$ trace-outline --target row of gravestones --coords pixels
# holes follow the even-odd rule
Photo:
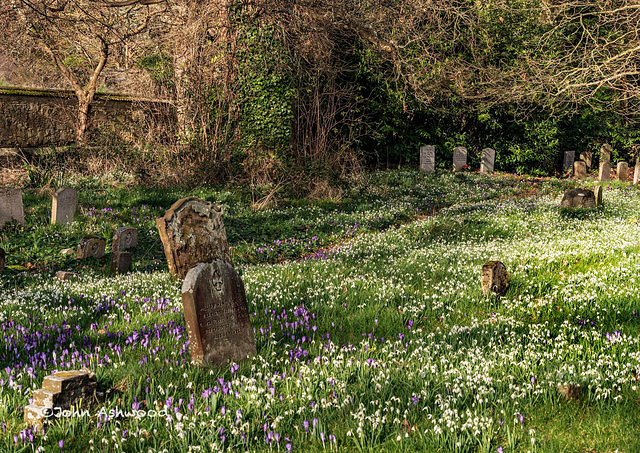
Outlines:
[[[433,173],[435,170],[435,147],[432,145],[426,145],[420,148],[420,171],[427,173]],[[483,173],[493,172],[494,168],[496,152],[493,148],[486,148],[482,150],[482,158],[480,171]],[[454,171],[460,171],[467,166],[467,148],[463,147],[455,147],[453,151],[453,163]]]
[[[587,170],[592,167],[593,159],[592,153],[588,151],[580,154],[579,160],[575,160],[575,151],[566,151],[564,156],[563,167],[563,171],[568,171],[573,168],[575,178],[584,180],[587,176]],[[600,161],[598,170],[598,177],[599,181],[611,181],[611,164],[610,160],[611,156],[612,148],[609,144],[603,144],[600,150]],[[618,162],[616,170],[617,177],[619,181],[624,181],[628,180],[628,175],[629,167],[627,162]],[[636,185],[640,180],[640,160],[637,159],[634,171],[633,184]]]
[[[51,224],[65,224],[73,222],[77,206],[77,193],[76,189],[65,187],[57,190],[52,197]],[[5,189],[0,191],[0,228],[6,223],[13,220],[23,225],[25,224],[22,191],[19,189]]]

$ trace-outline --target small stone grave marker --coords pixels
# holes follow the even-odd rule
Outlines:
[[[587,151],[580,154],[580,160],[584,162],[589,170],[592,166],[592,162],[593,158],[592,152],[588,151]]]
[[[481,173],[486,173],[493,172],[494,168],[495,158],[496,153],[494,149],[490,148],[486,148],[482,150],[481,168],[480,169]]]
[[[132,256],[130,252],[116,251],[112,253],[111,267],[110,269],[112,275],[129,272],[132,261]]]
[[[493,294],[502,296],[505,294],[508,287],[506,266],[502,262],[498,261],[489,261],[483,265],[481,272],[481,280],[482,294],[485,295]]]
[[[6,223],[12,220],[17,220],[20,224],[25,225],[23,204],[22,199],[22,193],[20,189],[5,189],[0,191],[0,228]]]
[[[4,249],[0,248],[0,272],[2,272],[4,270],[5,264],[6,253],[5,253]]]
[[[569,400],[578,400],[582,393],[582,387],[578,385],[572,384],[565,385],[559,384],[558,389],[559,393],[565,398]]]
[[[54,224],[66,224],[74,221],[77,204],[77,193],[76,189],[65,187],[57,190],[54,194],[52,200],[51,223]]]
[[[77,275],[76,273],[64,271],[57,271],[56,273],[56,277],[57,279],[65,281],[66,280],[70,280],[74,279]]]
[[[590,190],[578,189],[572,189],[565,193],[561,202],[561,207],[569,209],[578,208],[592,208],[596,206],[596,198],[594,192]]]
[[[84,238],[79,242],[76,253],[76,259],[83,259],[91,257],[96,258],[102,258],[105,253],[106,241],[104,238],[95,236],[89,236]]]
[[[594,193],[596,206],[601,206],[603,202],[603,189],[601,186],[597,186],[595,189]]]
[[[581,161],[575,161],[574,164],[574,177],[577,179],[585,179],[587,176],[587,167],[585,162]]]
[[[425,145],[420,148],[420,171],[427,173],[433,173],[435,170],[435,147],[431,145]]]
[[[575,155],[575,151],[566,151],[564,155],[563,167],[563,171],[565,172],[570,170],[574,167]]]
[[[204,263],[219,259],[232,263],[220,207],[215,207],[210,203],[194,197],[188,197],[177,201],[170,208],[163,217],[156,220],[157,226],[164,249],[170,273],[175,277],[184,279],[188,271],[199,263]]]
[[[612,149],[611,145],[605,143],[601,146],[600,151],[600,163],[605,162],[610,162],[611,157]]]
[[[97,384],[94,373],[88,370],[73,370],[60,372],[44,377],[42,388],[33,391],[33,402],[24,408],[24,421],[30,426],[37,426],[42,429],[44,419],[50,418],[61,410],[69,410],[78,406],[86,408],[95,402]]]
[[[617,167],[617,176],[619,181],[626,181],[628,178],[628,165],[626,162],[622,161],[623,162],[618,162]]]
[[[611,166],[609,161],[604,161],[599,163],[599,181],[610,181],[611,173]]]
[[[192,360],[204,365],[219,365],[241,360],[256,354],[256,346],[250,321],[246,297],[243,283],[236,271],[230,264],[219,258],[210,263],[200,263],[189,271],[183,283],[182,292],[183,309],[188,331]]]
[[[453,151],[453,155],[454,171],[461,171],[467,164],[467,148],[463,147],[455,147]]]
[[[112,245],[112,251],[123,251],[137,246],[138,229],[131,227],[121,227],[116,229],[114,233]]]

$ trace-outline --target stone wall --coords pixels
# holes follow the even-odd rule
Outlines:
[[[0,87],[0,148],[32,148],[67,145],[74,141],[74,129],[77,101],[73,92],[64,90],[48,90]],[[94,134],[98,132],[126,142],[142,139],[160,125],[165,133],[170,133],[167,128],[175,124],[173,110],[169,102],[157,100],[139,100],[127,95],[109,94],[97,94],[91,111],[90,122],[90,132]]]

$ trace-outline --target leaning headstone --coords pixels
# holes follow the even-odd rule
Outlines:
[[[596,198],[594,192],[590,190],[576,189],[572,189],[565,193],[561,202],[561,207],[566,209],[581,208],[592,208],[596,206]]]
[[[636,160],[635,169],[634,167],[633,185],[637,185],[640,180],[640,157],[637,157]]]
[[[124,273],[127,273],[130,269],[132,261],[132,256],[130,252],[116,251],[112,253],[111,262],[111,266],[110,270],[112,275]]]
[[[601,186],[597,186],[594,191],[595,200],[596,206],[601,206],[603,202],[603,189]]]
[[[22,197],[22,193],[20,189],[5,189],[0,191],[0,228],[6,223],[12,220],[16,220],[23,225],[25,224]]]
[[[496,153],[494,149],[486,148],[482,150],[481,166],[480,171],[483,173],[488,173],[494,171],[495,155]]]
[[[116,229],[114,233],[112,245],[112,251],[123,251],[127,249],[132,248],[137,246],[137,242],[138,232],[136,228],[130,227],[121,227]]]
[[[65,224],[73,222],[77,206],[77,193],[76,189],[65,187],[57,190],[53,196],[52,202],[51,221],[52,224]]]
[[[188,271],[199,263],[204,263],[219,259],[232,263],[220,207],[215,207],[210,203],[194,197],[189,197],[177,201],[170,208],[163,217],[156,220],[157,226],[164,249],[170,273],[175,277],[184,279]]]
[[[564,155],[563,167],[563,171],[565,172],[570,170],[574,167],[575,155],[575,151],[566,151]]]
[[[611,157],[612,149],[611,145],[605,143],[601,146],[600,151],[600,162],[610,162]]]
[[[59,372],[44,377],[41,389],[34,390],[32,403],[24,408],[24,421],[30,426],[36,426],[41,429],[45,419],[53,419],[53,416],[78,407],[85,409],[95,402],[97,384],[94,373],[88,370],[72,370]]]
[[[4,249],[0,248],[0,271],[1,273],[4,269],[5,265],[5,259],[6,255]]]
[[[426,145],[420,148],[420,171],[427,173],[433,173],[435,170],[435,147],[431,145]]]
[[[617,176],[619,181],[626,181],[628,178],[628,164],[625,162],[618,162],[617,167]]]
[[[182,292],[183,309],[188,332],[192,360],[203,365],[217,365],[242,360],[256,354],[256,346],[250,321],[247,302],[243,283],[236,271],[228,262],[218,259],[210,263],[200,263],[189,271],[183,283]]]
[[[57,271],[56,274],[56,278],[63,281],[70,280],[74,279],[77,275],[76,273],[64,271]]]
[[[467,164],[467,148],[463,147],[455,147],[453,151],[453,157],[454,171],[461,171]]]
[[[587,167],[585,162],[581,161],[575,161],[574,164],[574,177],[577,179],[585,179],[587,176]]]
[[[91,257],[94,258],[100,258],[104,256],[106,244],[106,240],[104,238],[95,236],[89,236],[82,239],[79,243],[76,252],[76,259],[83,259]]]
[[[587,151],[580,154],[580,160],[584,162],[589,170],[592,166],[592,162],[593,158],[592,152],[588,151]]]
[[[599,181],[610,181],[611,167],[610,162],[608,161],[602,161],[599,165]]]
[[[501,261],[489,261],[483,265],[481,272],[481,280],[482,294],[487,295],[492,294],[501,296],[505,294],[508,287],[506,267]]]

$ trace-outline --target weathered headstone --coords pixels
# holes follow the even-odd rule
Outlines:
[[[129,272],[132,261],[132,256],[130,252],[116,251],[112,253],[111,262],[111,266],[110,270],[112,275]]]
[[[481,166],[480,171],[483,173],[488,173],[494,171],[495,155],[496,153],[494,149],[490,148],[486,148],[482,150]]]
[[[628,164],[625,162],[618,162],[617,167],[617,176],[619,181],[626,181],[628,178]]]
[[[65,187],[57,190],[53,196],[52,202],[51,219],[51,224],[66,224],[74,221],[75,214],[77,206],[77,193],[76,189]]]
[[[121,227],[116,229],[114,233],[112,245],[112,251],[123,251],[137,246],[138,229],[131,227]]]
[[[575,151],[565,151],[563,165],[563,171],[565,172],[570,170],[573,169],[574,165],[575,157]]]
[[[420,148],[420,171],[427,173],[433,173],[435,170],[435,147],[431,145],[425,145]]]
[[[572,189],[565,193],[561,202],[561,207],[569,209],[578,208],[592,208],[596,206],[596,198],[594,192],[590,190],[576,189]]]
[[[489,261],[483,265],[481,272],[481,280],[482,294],[485,295],[493,294],[498,295],[504,295],[508,287],[506,267],[501,261]]]
[[[16,220],[23,225],[25,224],[22,197],[22,193],[20,189],[4,189],[0,191],[0,228],[6,223],[12,220]]]
[[[611,157],[612,149],[611,145],[605,143],[601,146],[600,151],[600,163],[605,162],[610,162]]]
[[[635,169],[634,167],[633,185],[637,185],[640,180],[640,157],[637,157],[636,160]]]
[[[34,390],[32,403],[24,408],[24,421],[30,426],[35,426],[42,428],[44,419],[50,419],[55,415],[65,410],[70,410],[77,407],[86,408],[95,402],[97,384],[94,373],[85,369],[59,372],[45,377],[41,389]]]
[[[82,259],[91,257],[96,258],[100,258],[104,256],[106,244],[106,240],[104,238],[95,236],[89,236],[84,238],[79,242],[76,253],[76,259]]]
[[[603,202],[603,189],[601,186],[597,186],[594,191],[595,200],[596,206],[601,206]]]
[[[0,248],[0,271],[1,273],[4,269],[5,265],[5,261],[6,255],[4,249]]]
[[[205,365],[216,365],[241,360],[256,354],[256,347],[250,320],[244,286],[235,269],[228,262],[217,259],[210,263],[200,263],[189,271],[183,283],[182,292],[183,309],[188,332],[192,360]]]
[[[602,161],[599,165],[599,181],[610,181],[611,170],[611,166],[609,161]]]
[[[57,271],[56,273],[56,277],[57,279],[65,281],[66,280],[70,280],[74,279],[77,275],[76,273],[64,271]]]
[[[585,162],[581,161],[575,161],[574,164],[574,177],[577,179],[585,179],[587,176],[587,167]]]
[[[559,384],[558,389],[559,393],[565,398],[569,400],[578,400],[582,393],[582,387],[578,385],[572,384],[565,385]]]
[[[587,151],[580,154],[580,160],[584,162],[589,170],[592,166],[592,162],[593,158],[592,152],[588,151]]]
[[[453,157],[454,171],[461,171],[467,164],[467,148],[463,147],[455,147],[453,151]]]
[[[188,271],[199,263],[204,263],[219,259],[232,263],[230,254],[230,250],[220,208],[195,197],[189,197],[177,201],[170,208],[163,217],[156,220],[157,226],[164,249],[170,273],[175,277],[184,279]]]

